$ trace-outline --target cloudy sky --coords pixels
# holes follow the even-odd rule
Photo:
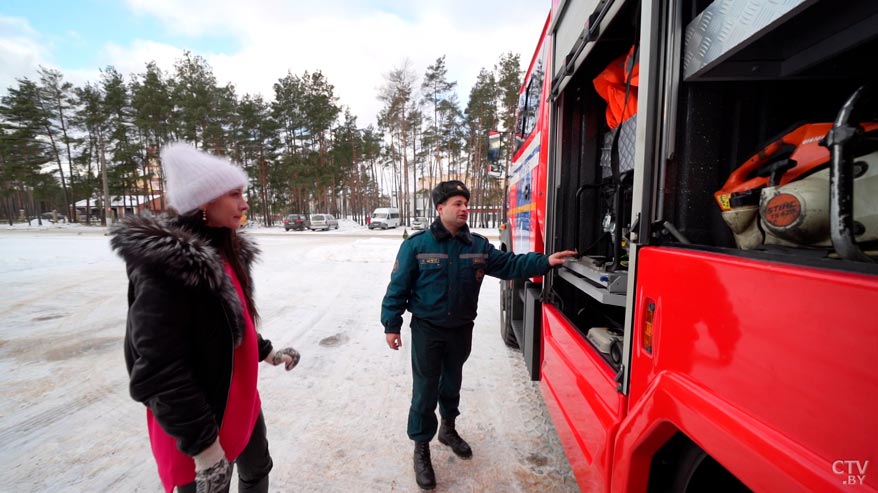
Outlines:
[[[523,69],[528,63],[553,0],[83,0],[4,0],[0,5],[0,95],[20,77],[32,77],[39,65],[58,69],[74,84],[100,80],[99,69],[111,65],[125,75],[144,72],[146,63],[153,60],[168,73],[186,49],[207,59],[220,83],[232,82],[240,95],[260,93],[269,100],[273,95],[272,84],[289,72],[296,74],[321,70],[335,87],[339,102],[350,107],[361,126],[374,122],[380,104],[375,97],[386,73],[408,60],[418,77],[439,57],[445,54],[450,80],[458,81],[460,101],[465,104],[469,90],[481,67],[492,68],[502,52],[521,53]]]

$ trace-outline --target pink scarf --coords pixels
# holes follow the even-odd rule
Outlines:
[[[219,433],[220,442],[229,461],[234,461],[244,449],[249,441],[261,408],[261,401],[257,390],[258,366],[258,347],[255,327],[249,312],[242,287],[230,264],[226,262],[224,266],[226,272],[235,287],[242,306],[246,325],[242,344],[233,351],[233,370],[228,399]],[[151,445],[161,480],[166,492],[171,493],[176,486],[192,483],[195,479],[194,462],[192,458],[179,450],[176,445],[176,440],[168,435],[156,421],[151,411],[147,407],[147,421]]]

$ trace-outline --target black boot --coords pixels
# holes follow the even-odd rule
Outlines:
[[[415,442],[414,457],[414,468],[416,480],[419,487],[425,490],[430,490],[434,489],[436,485],[435,476],[431,461],[429,442]]]
[[[465,459],[470,459],[472,456],[472,451],[467,442],[460,437],[455,428],[455,420],[442,418],[438,434],[438,439],[440,443],[451,447],[453,452],[459,457]]]

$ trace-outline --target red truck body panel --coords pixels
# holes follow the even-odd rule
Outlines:
[[[541,326],[525,342],[538,339],[540,389],[579,486],[583,492],[646,492],[655,455],[674,437],[682,434],[751,490],[766,492],[821,492],[878,491],[878,315],[878,277],[853,262],[808,259],[812,255],[756,253],[733,249],[721,242],[692,246],[654,246],[671,242],[641,238],[628,273],[627,298],[578,304],[575,281],[564,277],[563,294],[545,288],[538,313]],[[565,147],[570,133],[583,130],[588,123],[564,129],[564,108],[550,114],[554,96],[570,107],[570,101],[587,101],[588,78],[575,94],[551,94],[552,77],[546,77],[541,91],[542,103],[532,131],[524,136],[509,165],[507,195],[508,249],[517,253],[545,251],[546,245],[571,241],[560,237],[555,225],[583,219],[550,217],[549,204],[569,215],[572,191],[586,186],[575,179],[566,196],[554,201],[546,182],[559,180],[569,162],[558,148],[550,163],[550,146]],[[625,372],[619,374],[586,337],[591,320],[576,311],[594,310],[596,302],[613,305],[606,310],[626,322]],[[553,75],[550,26],[562,3],[555,0],[519,94],[524,102],[535,67]],[[644,338],[648,307],[651,311],[651,351]],[[669,182],[655,194],[668,193],[675,183]],[[546,276],[547,287],[562,276]],[[564,295],[575,301],[565,306]]]
[[[878,352],[878,320],[863,317],[863,306],[878,306],[878,278],[869,276],[740,258],[735,256],[671,248],[643,248],[640,253],[630,391],[627,397],[617,392],[613,373],[564,316],[552,305],[543,306],[542,391],[582,491],[645,491],[652,454],[674,433],[680,430],[755,491],[846,491],[846,475],[835,472],[848,466],[834,463],[853,458],[875,464],[878,427],[878,393],[878,374],[872,365]],[[641,330],[646,302],[655,303],[652,355],[644,350]],[[878,488],[878,475],[865,475],[866,492]]]

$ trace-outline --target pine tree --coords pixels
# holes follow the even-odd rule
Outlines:
[[[303,105],[304,99],[304,84],[299,77],[288,72],[286,76],[278,80],[274,85],[275,98],[271,105],[271,115],[276,123],[282,145],[279,165],[287,177],[287,185],[291,192],[289,202],[295,212],[302,213],[310,213],[309,200],[313,187],[313,181],[310,177],[311,170],[307,165],[308,147],[307,143],[308,133]]]
[[[456,94],[452,93],[447,99],[440,102],[441,114],[439,139],[440,137],[441,147],[444,151],[444,157],[442,157],[447,163],[449,178],[452,173],[460,174],[459,162],[464,148],[463,144],[465,137],[464,120],[463,113],[460,109]],[[438,180],[441,181],[444,179],[441,173],[441,168],[440,166]]]
[[[103,172],[102,163],[105,152],[104,144],[108,120],[103,103],[103,92],[97,84],[88,83],[83,87],[74,89],[76,100],[75,104],[76,108],[72,122],[76,129],[87,134],[87,148],[82,154],[77,164],[84,167],[84,180],[86,200],[86,223],[91,224],[91,199],[102,194],[95,174]],[[105,224],[105,217],[102,213],[102,224]],[[98,166],[93,169],[93,165],[97,160]]]
[[[103,91],[103,111],[107,118],[107,133],[103,136],[103,146],[106,150],[103,167],[106,171],[106,181],[103,205],[106,217],[113,196],[121,196],[123,208],[130,207],[134,208],[136,204],[130,204],[128,197],[135,195],[143,195],[138,171],[140,167],[138,145],[134,134],[133,117],[129,88],[123,76],[114,67],[110,66],[102,71],[101,87]],[[102,222],[120,219],[105,217]]]
[[[427,180],[427,187],[431,188],[434,182],[433,177],[437,183],[442,180],[441,156],[443,147],[443,134],[442,129],[443,123],[449,118],[448,111],[454,111],[449,102],[449,98],[455,95],[452,93],[458,82],[447,80],[447,69],[445,65],[445,54],[437,59],[435,63],[427,68],[421,87],[424,100],[432,110],[432,119],[425,135],[425,146],[432,146],[433,154],[429,174],[431,180]]]
[[[351,114],[349,108],[344,108],[343,122],[333,129],[333,143],[331,160],[340,195],[339,214],[342,218],[352,214],[360,204],[354,193],[358,190],[357,155],[357,148],[361,146],[359,135],[359,131],[356,126],[356,117]]]
[[[199,147],[203,147],[205,132],[209,123],[209,116],[214,107],[214,103],[216,96],[216,80],[211,67],[203,58],[186,51],[183,58],[175,63],[174,83],[172,92],[176,115],[177,131],[179,137]]]
[[[397,192],[401,214],[402,221],[407,222],[410,212],[409,173],[408,142],[412,139],[410,121],[408,114],[415,109],[412,105],[415,77],[411,69],[409,60],[405,60],[402,66],[395,68],[385,75],[385,85],[380,89],[379,98],[385,105],[379,116],[379,124],[389,131],[391,158],[398,159],[399,166],[394,166],[399,172]]]
[[[466,175],[472,180],[474,190],[471,197],[471,204],[477,210],[485,205],[485,191],[488,186],[486,156],[487,152],[487,132],[497,127],[497,99],[498,91],[494,73],[483,68],[480,72],[470,93],[470,97],[466,112],[466,120],[468,128],[468,136],[467,141],[469,158]],[[474,224],[486,227],[484,214],[476,212],[474,216]]]
[[[204,148],[209,150],[218,155],[223,155],[227,153],[232,140],[227,130],[230,123],[234,120],[238,102],[233,85],[228,84],[222,87],[212,87],[211,94],[210,110],[206,115],[203,133]]]
[[[370,124],[370,125],[363,130],[363,137],[362,160],[365,164],[365,169],[361,172],[366,200],[364,203],[364,210],[366,214],[379,206],[381,192],[377,169],[380,163],[384,135]]]
[[[152,160],[157,159],[159,148],[171,139],[171,124],[173,116],[173,103],[171,97],[171,85],[169,80],[153,61],[147,64],[145,73],[135,75],[130,83],[131,99],[131,105],[133,112],[133,122],[138,131],[138,140],[141,144],[138,148],[138,153],[141,166],[141,175],[145,182],[146,192],[151,203],[156,196],[161,197],[160,209],[164,209],[161,167],[157,167],[159,188],[155,191],[152,185],[154,177],[152,173],[150,164]]]
[[[255,178],[256,187],[258,192],[258,200],[254,201],[251,194],[250,201],[259,205],[258,210],[262,215],[264,224],[271,225],[272,196],[284,193],[288,183],[283,176],[275,176],[282,170],[276,165],[269,167],[270,163],[275,163],[278,145],[277,133],[278,127],[277,121],[271,115],[270,106],[260,97],[246,94],[237,106],[236,118],[233,127],[234,149],[233,158],[244,166],[251,178]],[[248,194],[253,193],[248,188]],[[272,190],[276,191],[273,195]]]
[[[173,117],[174,105],[171,96],[172,86],[167,77],[154,62],[147,63],[146,72],[135,76],[130,85],[131,93],[131,105],[134,112],[134,123],[141,132],[146,145],[158,147],[172,139],[171,124]]]
[[[520,55],[511,53],[501,54],[500,59],[495,67],[497,89],[499,96],[499,119],[503,130],[508,131],[512,129],[519,100],[519,90],[521,85],[522,75],[522,71],[520,65]]]
[[[63,76],[60,71],[40,67],[38,71],[40,78],[39,95],[40,105],[46,116],[46,126],[45,133],[49,140],[51,152],[57,164],[65,201],[65,207],[68,217],[72,220],[76,221],[75,196],[73,191],[74,171],[72,166],[73,158],[71,144],[76,142],[68,132],[71,111],[72,84],[63,80]],[[61,155],[62,149],[66,152],[65,158],[70,170],[70,191],[68,188],[63,168]]]
[[[300,78],[288,72],[284,78],[278,80],[274,85],[274,100],[271,104],[272,117],[277,121],[283,144],[284,155],[289,156],[302,151],[305,146],[299,142],[303,140],[305,129],[305,121],[304,111],[301,106],[304,98],[304,87]]]
[[[408,61],[388,72],[378,97],[384,103],[375,128],[358,129],[354,118],[339,102],[331,83],[319,70],[296,75],[289,73],[275,84],[273,100],[250,96],[238,97],[233,85],[218,86],[211,67],[199,56],[186,51],[168,76],[152,62],[128,81],[111,66],[102,72],[100,81],[76,88],[64,81],[61,72],[41,68],[39,85],[24,79],[3,98],[5,113],[0,116],[0,174],[7,218],[15,207],[31,209],[43,204],[74,206],[76,197],[86,196],[86,220],[90,219],[92,198],[101,194],[104,206],[110,205],[111,194],[161,196],[161,187],[153,187],[155,171],[161,184],[161,166],[154,166],[159,147],[172,140],[184,140],[215,154],[227,154],[244,166],[254,185],[248,192],[254,212],[259,213],[266,224],[271,224],[274,209],[308,213],[314,208],[363,220],[363,213],[388,203],[384,192],[391,190],[406,222],[418,211],[419,200],[430,204],[425,194],[437,182],[454,174],[471,184],[475,210],[495,202],[497,182],[487,179],[485,165],[485,132],[513,126],[520,72],[518,55],[502,54],[492,73],[482,69],[463,113],[454,91],[457,82],[447,80],[446,56],[439,57],[425,71],[423,81],[418,81]],[[49,163],[58,180],[47,180],[40,170]],[[97,173],[105,174],[104,187],[98,186]],[[485,221],[482,214],[474,214],[474,221]]]
[[[0,101],[0,116],[2,123],[0,138],[0,183],[4,184],[3,194],[7,204],[7,218],[12,225],[15,209],[24,209],[28,221],[35,215],[41,225],[40,213],[33,199],[35,187],[44,187],[48,182],[42,170],[43,166],[51,160],[51,152],[41,138],[46,126],[46,115],[40,103],[37,85],[26,78],[17,79],[18,87],[8,87],[7,94]]]
[[[519,101],[519,91],[523,74],[520,65],[520,58],[519,54],[504,53],[495,67],[497,78],[497,83],[500,101],[499,110],[500,121],[504,137],[505,144],[502,148],[501,162],[507,163],[511,162],[511,158],[514,151],[515,134],[513,130]]]
[[[337,104],[337,98],[334,94],[334,87],[319,70],[309,75],[307,71],[302,78],[304,87],[304,98],[302,106],[304,113],[306,126],[317,148],[317,186],[317,200],[322,209],[337,214],[336,193],[339,185],[337,177],[328,160],[328,140],[332,126],[336,121],[341,110]]]

